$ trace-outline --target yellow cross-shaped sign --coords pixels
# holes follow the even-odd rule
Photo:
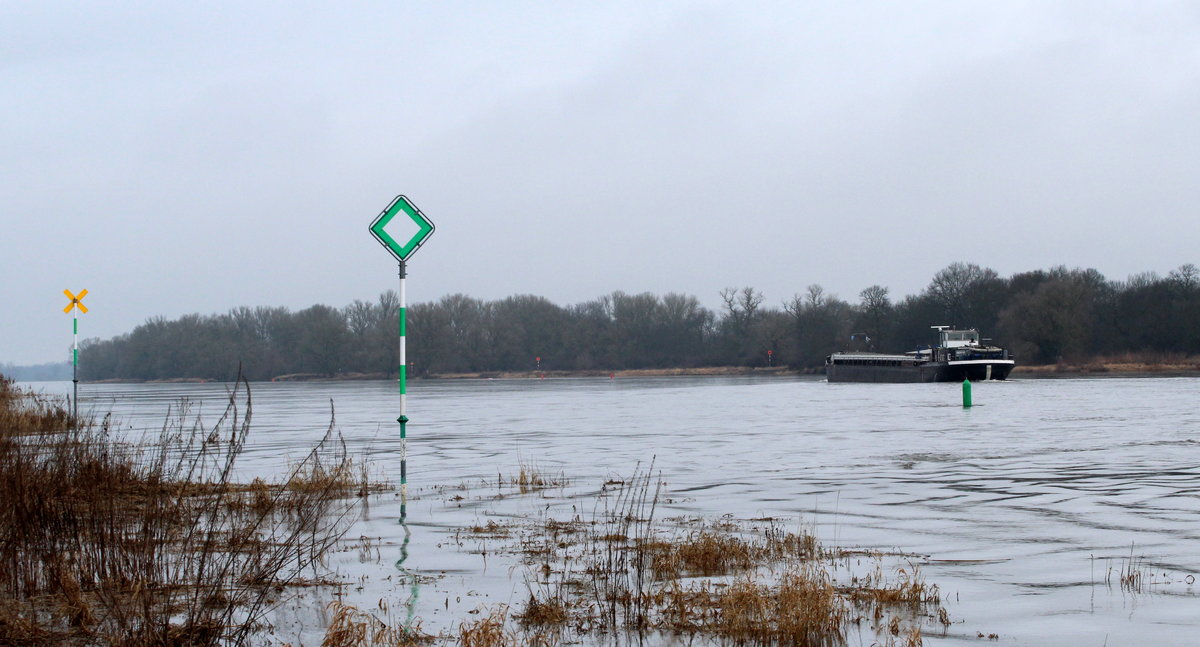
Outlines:
[[[64,308],[64,313],[70,312],[73,308],[78,307],[81,313],[88,313],[88,308],[82,303],[82,299],[88,294],[88,289],[83,289],[77,296],[73,294],[68,290],[64,290],[64,294],[71,300],[70,304]]]

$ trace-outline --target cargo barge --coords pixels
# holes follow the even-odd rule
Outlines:
[[[977,381],[1006,379],[1015,366],[1015,361],[1007,349],[982,343],[976,329],[954,330],[947,326],[933,326],[939,333],[939,345],[899,354],[848,351],[833,353],[826,360],[826,374],[829,382],[873,382],[896,383],[927,382],[960,382],[966,379]]]

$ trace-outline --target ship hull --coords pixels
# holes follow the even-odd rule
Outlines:
[[[848,364],[838,363],[836,360],[827,365],[827,378],[830,382],[889,383],[959,382],[967,379],[973,382],[1006,379],[1014,367],[1013,360],[979,360],[956,362],[929,362],[899,366]]]
[[[950,361],[943,371],[945,379],[938,381],[951,381],[960,382],[964,380],[975,382],[989,380],[1005,380],[1014,368],[1015,363],[1011,360],[974,360],[970,361]]]

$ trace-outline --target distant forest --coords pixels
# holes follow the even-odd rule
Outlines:
[[[1012,349],[1021,364],[1041,364],[1127,353],[1200,354],[1200,270],[1188,263],[1162,277],[1151,272],[1112,282],[1094,269],[1050,268],[1000,277],[994,270],[957,262],[937,272],[923,292],[894,300],[885,286],[873,285],[862,290],[854,304],[813,285],[775,307],[752,286],[720,290],[722,305],[716,312],[702,306],[695,296],[615,293],[563,307],[539,296],[519,295],[489,302],[459,294],[408,307],[408,355],[415,375],[533,370],[538,356],[543,370],[603,370],[708,366],[764,366],[769,362],[801,369],[819,367],[830,352],[847,347],[852,333],[882,352],[910,350],[933,342],[932,324],[977,328],[995,343]],[[90,339],[81,344],[80,379],[233,378],[240,365],[248,378],[262,380],[287,374],[397,374],[398,296],[390,290],[373,302],[357,300],[341,309],[320,304],[294,312],[282,307],[238,307],[222,315],[187,315],[174,320],[154,317],[129,333],[107,340]]]
[[[9,363],[0,363],[0,374],[16,381],[53,381],[70,380],[72,375],[72,365],[68,362],[58,362],[19,366]]]

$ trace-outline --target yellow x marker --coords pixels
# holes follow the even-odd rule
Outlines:
[[[84,289],[77,296],[73,294],[68,290],[64,290],[64,294],[71,300],[70,304],[64,308],[64,313],[68,313],[75,307],[79,308],[80,312],[84,313],[88,313],[88,308],[82,303],[82,299],[87,295],[88,290]]]

